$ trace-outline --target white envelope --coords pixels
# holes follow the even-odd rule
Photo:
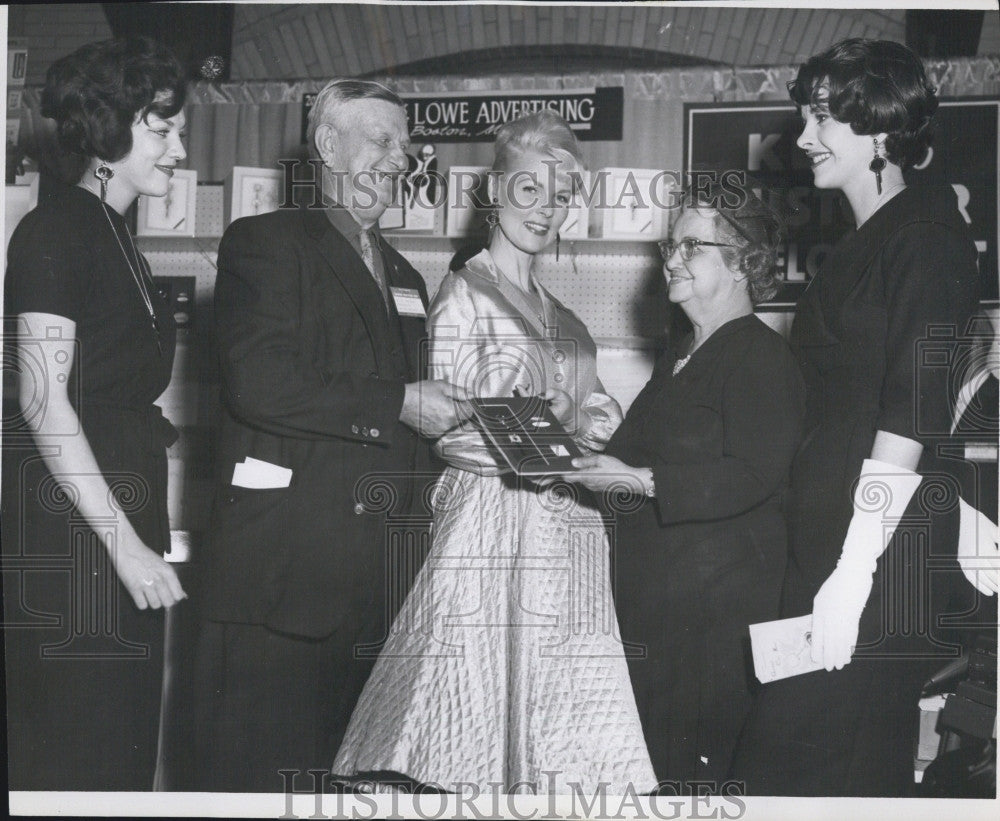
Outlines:
[[[812,613],[804,616],[749,625],[754,665],[757,678],[764,683],[823,669],[823,665],[812,662],[810,645],[812,621]]]
[[[234,471],[231,484],[234,486],[252,489],[272,489],[285,488],[289,486],[293,473],[291,469],[283,467],[251,457],[246,457],[244,461],[235,464]]]

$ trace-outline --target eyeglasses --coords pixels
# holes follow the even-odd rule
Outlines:
[[[681,259],[686,262],[691,260],[699,246],[726,247],[737,247],[730,243],[725,243],[711,242],[689,237],[685,237],[678,241],[671,239],[663,240],[658,243],[659,249],[664,262],[668,261],[676,250],[680,250]]]

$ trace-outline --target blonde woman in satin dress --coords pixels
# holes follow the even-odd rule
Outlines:
[[[437,451],[449,464],[436,489],[432,547],[358,703],[332,770],[335,776],[392,772],[451,793],[470,789],[592,794],[602,783],[609,794],[652,791],[655,782],[632,691],[612,599],[608,543],[602,518],[585,490],[546,490],[501,468],[476,426],[466,423],[438,440]],[[495,211],[489,246],[444,280],[429,310],[433,377],[464,385],[473,396],[542,395],[583,449],[600,451],[622,419],[620,408],[603,390],[596,373],[596,346],[583,323],[540,285],[533,274],[535,256],[555,240],[573,194],[570,172],[583,166],[576,141],[565,120],[545,110],[507,124],[498,132],[491,187]]]

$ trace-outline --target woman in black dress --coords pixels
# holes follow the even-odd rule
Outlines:
[[[946,529],[934,521],[958,502],[940,495],[934,443],[951,428],[947,367],[927,367],[920,350],[929,341],[940,350],[941,334],[963,334],[977,303],[976,251],[950,188],[919,190],[905,186],[903,171],[927,155],[937,100],[918,57],[893,41],[845,40],[806,62],[788,88],[805,121],[798,145],[810,158],[816,187],[843,191],[857,224],[829,253],[798,304],[790,341],[807,383],[806,439],[793,464],[789,512],[790,559],[783,594],[783,617],[812,614],[812,656],[824,669],[765,685],[737,757],[733,775],[754,795],[902,796],[912,791],[917,702],[924,678],[948,660],[948,649],[934,640],[941,585],[930,571]]]
[[[752,701],[748,624],[776,618],[786,557],[786,528],[780,497],[801,431],[803,389],[798,371],[784,340],[754,315],[752,306],[777,291],[775,260],[780,226],[774,214],[749,192],[740,192],[741,203],[719,189],[685,207],[673,226],[670,240],[661,243],[670,298],[690,318],[694,332],[660,357],[651,377],[609,443],[605,454],[575,460],[580,470],[563,478],[597,491],[634,486],[641,503],[621,505],[613,534],[617,606],[623,640],[644,649],[630,658],[630,672],[648,749],[664,791],[694,791],[693,781],[725,781],[732,751]]]
[[[11,790],[149,790],[153,785],[159,725],[163,658],[164,610],[186,596],[173,569],[161,556],[170,547],[166,507],[167,449],[177,434],[153,403],[169,383],[175,344],[174,323],[123,218],[138,196],[165,196],[174,167],[183,159],[185,77],[181,65],[169,52],[146,38],[91,43],[51,65],[42,96],[42,113],[55,120],[59,145],[85,163],[81,179],[25,216],[9,242],[6,291],[5,369],[18,372],[18,384],[5,393],[3,472],[3,541],[9,774]]]

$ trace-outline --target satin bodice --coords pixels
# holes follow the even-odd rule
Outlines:
[[[580,319],[536,283],[542,306],[541,312],[535,311],[526,296],[499,271],[486,249],[468,261],[462,269],[447,276],[433,300],[429,311],[430,369],[432,378],[444,379],[463,388],[476,397],[514,396],[515,388],[522,395],[537,395],[552,387],[569,393],[578,412],[589,417],[581,427],[587,432],[576,441],[589,450],[602,450],[623,417],[616,401],[604,393],[596,373],[596,344]],[[483,434],[469,421],[445,434],[436,444],[437,451],[449,464],[486,475],[501,472]]]

